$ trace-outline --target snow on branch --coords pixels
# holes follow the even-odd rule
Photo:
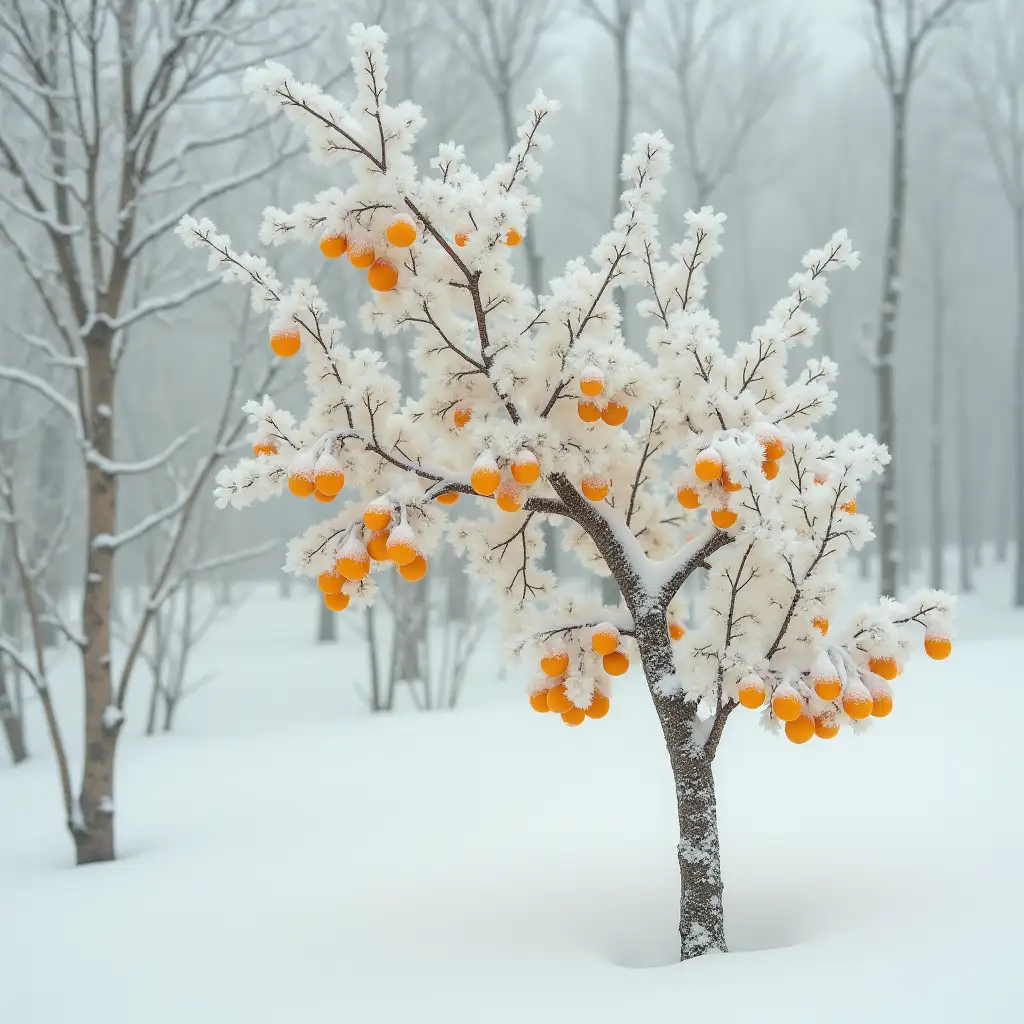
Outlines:
[[[83,433],[79,412],[75,404],[45,380],[34,374],[12,367],[0,365],[0,379],[8,380],[22,385],[40,394],[70,419],[75,429],[75,438],[81,440]]]
[[[198,432],[198,427],[194,427],[177,437],[161,452],[147,459],[130,462],[123,462],[107,459],[91,446],[86,447],[85,460],[87,464],[95,466],[108,476],[131,475],[140,475],[152,472],[167,463],[171,458],[194,438]]]

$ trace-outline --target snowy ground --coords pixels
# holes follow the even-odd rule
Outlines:
[[[314,613],[307,597],[284,606],[268,595],[252,599],[209,640],[204,656],[219,678],[181,707],[180,730],[170,737],[125,736],[117,781],[121,863],[75,870],[58,820],[56,781],[41,735],[33,734],[36,760],[15,770],[0,763],[0,1020],[14,1024],[262,1024],[266,1022],[599,1022],[700,1020],[732,1022],[1017,1022],[1024,1019],[1021,949],[1024,767],[1016,708],[1024,650],[1024,619],[996,610],[1004,593],[968,602],[953,659],[940,665],[919,660],[898,683],[895,712],[867,736],[795,746],[760,732],[753,714],[735,714],[720,753],[717,772],[731,954],[676,965],[674,802],[660,734],[639,676],[620,682],[609,717],[574,731],[529,711],[515,676],[503,682],[482,662],[458,711],[369,717],[352,696],[350,680],[365,670],[354,643],[318,648],[310,642]]]

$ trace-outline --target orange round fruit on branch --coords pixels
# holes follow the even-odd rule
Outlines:
[[[725,508],[716,508],[711,511],[711,519],[714,525],[719,529],[728,529],[736,523],[738,517],[736,512],[731,509]]]
[[[577,412],[580,419],[587,423],[593,423],[601,419],[601,411],[596,404],[588,400],[579,400],[577,404]]]
[[[270,441],[258,442],[253,445],[253,452],[255,457],[268,456],[276,455],[278,451],[277,445]]]
[[[384,258],[376,258],[367,271],[367,282],[373,290],[384,292],[392,290],[397,286],[399,276],[398,269],[392,261]]]
[[[886,656],[884,657],[875,657],[870,659],[868,665],[870,671],[875,674],[887,680],[892,680],[898,675],[898,667],[894,658]]]
[[[329,503],[333,501],[336,496],[335,494],[326,493],[315,487],[313,496],[318,502],[325,503]]]
[[[503,511],[513,513],[521,510],[523,506],[523,489],[513,481],[507,480],[501,483],[495,494],[496,505]]]
[[[409,221],[402,219],[397,219],[390,224],[386,232],[386,236],[389,243],[397,247],[404,248],[412,245],[416,239],[416,229]]]
[[[842,697],[842,708],[849,718],[859,721],[867,718],[871,715],[873,703],[870,693],[862,687],[847,688]]]
[[[466,426],[472,420],[472,409],[465,406],[456,406],[453,411],[453,419],[455,427],[460,430]]]
[[[814,723],[814,731],[816,736],[823,739],[830,739],[835,737],[839,730],[839,723],[835,713],[826,713],[816,717]]]
[[[812,625],[820,631],[823,636],[827,635],[829,628],[829,619],[824,617],[816,617],[812,619]]]
[[[595,397],[599,395],[603,392],[605,383],[603,373],[599,368],[592,366],[587,366],[580,375],[579,382],[579,389],[582,394],[589,397]]]
[[[354,542],[349,542],[342,550],[336,562],[336,572],[348,580],[357,581],[362,579],[369,573],[370,563],[370,557],[367,551],[360,545]]]
[[[813,719],[806,714],[801,714],[796,719],[786,722],[785,729],[785,734],[790,741],[797,744],[805,743],[815,735],[815,725]]]
[[[712,482],[719,479],[723,471],[722,459],[714,448],[706,448],[699,453],[696,459],[694,468],[698,479],[704,482]]]
[[[772,701],[772,708],[775,715],[780,721],[789,722],[796,720],[803,713],[803,703],[796,691],[792,687],[784,683],[776,689]]]
[[[822,700],[831,701],[837,699],[840,695],[842,688],[841,682],[838,676],[833,676],[829,677],[819,677],[813,679],[814,689],[817,696]]]
[[[420,553],[409,562],[399,566],[398,570],[403,579],[410,582],[416,582],[422,580],[426,574],[427,570],[427,563],[425,557]]]
[[[566,670],[569,664],[569,656],[567,652],[563,650],[557,651],[550,651],[544,654],[540,660],[540,666],[542,671],[546,676],[553,677],[561,676]]]
[[[460,232],[455,234],[454,239],[457,246],[462,247],[466,245],[469,239],[469,234],[466,232]]]
[[[943,660],[947,658],[951,652],[951,638],[943,636],[931,634],[925,636],[924,647],[926,653],[931,659],[938,660]]]
[[[325,593],[323,598],[325,606],[331,611],[338,612],[345,610],[348,606],[351,598],[345,593],[340,591],[336,593]]]
[[[591,502],[598,502],[604,500],[608,493],[609,489],[609,481],[607,477],[599,474],[593,474],[584,478],[581,483],[581,491]]]
[[[850,500],[840,506],[841,510],[849,514],[855,514],[857,511],[857,504],[856,500]]]
[[[677,620],[674,619],[669,621],[669,632],[670,638],[674,641],[678,641],[684,636],[686,631],[684,625]]]
[[[308,476],[297,473],[290,473],[288,479],[288,484],[290,492],[296,496],[301,497],[308,497],[312,495],[316,489],[313,480]]]
[[[506,235],[506,245],[512,247],[517,246],[522,240],[522,234],[514,228],[510,228]]]
[[[373,247],[365,242],[358,242],[349,244],[348,253],[348,257],[351,264],[355,267],[362,269],[368,268],[373,264],[375,257],[375,253]]]
[[[700,497],[695,489],[687,486],[681,486],[677,492],[677,500],[682,507],[689,509],[697,509],[700,505]]]
[[[601,413],[601,418],[607,425],[616,426],[620,426],[627,420],[629,412],[628,406],[622,403],[613,401],[609,401]]]
[[[533,710],[539,713],[547,713],[551,710],[548,706],[547,700],[548,690],[542,689],[531,694],[529,698],[529,703]]]
[[[622,650],[617,650],[604,655],[602,662],[602,667],[607,674],[613,676],[618,676],[623,674],[629,669],[629,660],[626,654]]]
[[[721,479],[721,483],[725,490],[734,493],[740,491],[742,488],[742,483],[733,480],[727,471],[723,471]]]
[[[488,453],[484,453],[477,460],[473,468],[471,476],[471,485],[476,493],[483,496],[493,496],[501,483],[501,474],[494,459]]]
[[[606,716],[610,708],[610,702],[608,697],[600,691],[595,688],[591,703],[585,710],[585,716],[594,719],[599,719]]]
[[[273,352],[281,358],[290,358],[296,355],[300,348],[300,335],[298,329],[284,329],[273,332],[270,339],[270,345]]]
[[[764,704],[766,689],[762,680],[757,676],[751,675],[741,679],[738,688],[738,700],[741,706],[753,710],[759,709]]]
[[[777,477],[779,470],[779,465],[777,461],[773,460],[766,460],[762,462],[762,473],[767,480],[772,480]]]
[[[437,495],[435,500],[442,505],[448,506],[453,505],[458,501],[459,493],[456,491],[446,491]]]
[[[328,452],[324,452],[317,460],[314,466],[314,484],[317,490],[332,497],[343,489],[345,481],[345,475],[341,464]]]
[[[380,562],[388,560],[387,546],[389,537],[389,533],[386,531],[372,533],[366,543],[367,551],[372,560]]]
[[[611,623],[603,622],[594,627],[591,636],[591,647],[597,654],[607,655],[618,649],[620,640],[620,634],[618,628]]]
[[[785,449],[781,435],[774,426],[764,425],[758,429],[756,436],[762,448],[765,461],[777,461],[784,457]]]
[[[325,257],[332,259],[338,258],[346,252],[348,246],[347,237],[342,234],[330,233],[332,234],[325,234],[320,240],[319,246],[322,253]]]
[[[568,696],[564,684],[557,684],[547,691],[547,695],[546,700],[550,711],[561,714],[569,710],[574,706]]]
[[[320,590],[323,594],[337,593],[341,590],[345,581],[343,577],[332,571],[320,573],[317,578],[317,583]]]
[[[374,502],[367,506],[362,518],[366,527],[375,532],[385,530],[390,524],[392,520],[392,511],[389,503],[381,502]]]
[[[419,545],[412,530],[408,525],[402,524],[392,530],[389,536],[386,549],[388,558],[398,566],[405,565],[412,561],[420,554]]]
[[[892,695],[887,692],[879,690],[871,691],[872,703],[871,714],[873,717],[882,718],[886,717],[891,713],[893,705]]]
[[[526,486],[530,485],[537,481],[540,475],[540,469],[539,462],[535,454],[530,450],[523,448],[518,451],[512,460],[510,467],[511,473],[515,481],[520,484]]]
[[[561,718],[566,725],[573,726],[579,726],[584,722],[586,715],[584,710],[573,705],[569,710],[562,713]]]

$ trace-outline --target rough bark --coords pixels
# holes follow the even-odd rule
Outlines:
[[[98,537],[112,537],[116,532],[117,478],[95,464],[87,466],[87,533],[89,543],[82,608],[82,622],[85,644],[82,653],[85,694],[85,735],[83,772],[79,803],[80,817],[72,831],[78,865],[114,859],[114,758],[119,726],[106,718],[106,709],[114,703],[110,659],[110,616],[113,603],[113,547],[97,542]],[[106,405],[109,415],[93,415],[92,443],[98,453],[109,460],[113,459],[114,385],[110,331],[98,327],[88,339],[88,385],[91,410]]]

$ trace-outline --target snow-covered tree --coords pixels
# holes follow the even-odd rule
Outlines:
[[[416,105],[387,103],[385,37],[380,29],[355,25],[350,36],[356,96],[344,105],[275,63],[248,72],[244,86],[253,98],[304,126],[313,156],[333,177],[323,192],[291,210],[264,210],[263,243],[308,242],[367,271],[362,323],[384,334],[404,332],[419,374],[418,393],[403,395],[379,353],[346,347],[344,326],[307,279],[285,287],[264,257],[238,252],[210,221],[183,218],[178,230],[186,245],[206,249],[226,280],[250,285],[254,307],[269,314],[270,345],[283,357],[303,354],[311,405],[301,420],[266,397],[248,404],[255,455],[218,474],[216,501],[240,507],[290,492],[323,500],[327,517],[289,543],[286,569],[318,579],[331,608],[373,603],[382,571],[418,581],[445,534],[502,598],[513,649],[541,664],[528,701],[574,727],[608,713],[612,681],[638,656],[665,735],[678,801],[682,957],[726,948],[712,763],[728,718],[737,705],[760,709],[764,725],[799,743],[885,716],[892,707],[891,682],[904,665],[917,627],[936,658],[950,652],[951,598],[934,590],[861,608],[828,630],[839,613],[841,556],[872,538],[869,520],[855,509],[858,490],[888,461],[884,447],[857,432],[838,439],[816,435],[812,427],[833,408],[836,364],[814,357],[790,374],[789,361],[818,331],[809,309],[828,300],[830,274],[859,260],[843,230],[808,254],[768,319],[730,353],[721,344],[717,322],[702,304],[707,263],[719,253],[725,217],[707,208],[687,215],[687,237],[664,250],[656,218],[672,147],[660,133],[638,135],[623,164],[622,210],[586,259],[575,259],[537,296],[514,280],[509,251],[528,231],[553,102],[537,94],[508,159],[481,176],[466,165],[461,147],[445,143],[422,176],[408,155],[422,120]],[[544,516],[564,525],[566,546],[598,575],[612,573],[625,599],[620,609],[603,608],[594,588],[570,594],[540,565]],[[624,346],[612,292],[618,284],[647,288],[638,310],[650,320],[647,359]],[[674,598],[693,573],[705,577],[700,622],[687,633],[675,617]]]

